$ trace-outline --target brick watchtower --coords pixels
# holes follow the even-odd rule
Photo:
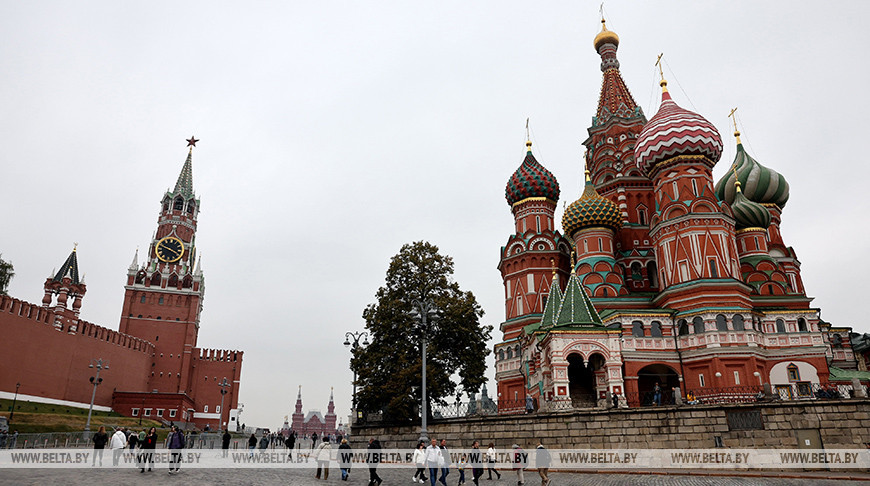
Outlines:
[[[150,389],[168,393],[185,393],[191,390],[189,369],[196,345],[205,286],[202,272],[196,262],[195,234],[200,201],[194,195],[192,183],[192,141],[191,148],[173,190],[166,192],[162,200],[158,224],[145,261],[140,267],[137,254],[127,271],[127,281],[119,331],[153,342],[157,349],[149,379]]]

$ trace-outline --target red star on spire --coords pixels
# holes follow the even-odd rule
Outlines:
[[[195,139],[193,135],[191,138],[186,140],[188,143],[187,147],[195,147],[196,142],[200,141],[198,140],[200,139]]]

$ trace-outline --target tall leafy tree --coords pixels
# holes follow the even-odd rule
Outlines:
[[[373,342],[367,347],[357,349],[350,366],[356,371],[360,387],[357,408],[362,411],[382,411],[388,419],[399,421],[416,419],[421,401],[422,343],[424,335],[428,336],[427,391],[431,410],[431,403],[444,404],[448,398],[464,393],[477,392],[485,380],[485,358],[489,352],[487,344],[493,327],[479,323],[484,312],[471,292],[462,290],[452,278],[454,267],[453,258],[439,254],[437,246],[422,241],[404,245],[391,260],[384,285],[376,293],[377,302],[369,305],[362,314]],[[428,330],[423,331],[419,312],[415,310],[414,300],[432,302],[435,311],[428,315]]]
[[[0,294],[6,295],[9,284],[14,276],[14,269],[12,263],[2,259],[2,254],[0,254]]]

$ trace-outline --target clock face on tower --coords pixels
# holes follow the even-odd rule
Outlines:
[[[164,262],[171,263],[180,260],[184,252],[184,247],[183,243],[179,238],[172,236],[168,236],[158,241],[155,250],[158,259]]]

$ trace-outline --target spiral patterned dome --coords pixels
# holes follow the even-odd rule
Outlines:
[[[740,188],[739,181],[735,186],[735,193],[733,201],[730,205],[734,215],[735,221],[735,228],[738,230],[749,228],[760,228],[765,229],[769,226],[771,219],[770,213],[765,207],[746,198]]]
[[[676,156],[687,155],[701,155],[709,159],[711,167],[720,159],[723,146],[720,135],[716,128],[702,116],[678,106],[671,98],[665,87],[667,83],[662,81],[663,90],[661,108],[644,127],[638,137],[635,149],[635,158],[637,165],[649,176],[656,165],[661,162]]]
[[[505,194],[508,204],[512,205],[526,198],[537,197],[547,198],[553,201],[558,201],[560,191],[558,183],[554,175],[540,164],[531,153],[531,142],[527,142],[527,153],[523,162],[507,182]]]
[[[562,219],[562,224],[565,235],[570,237],[578,230],[583,228],[601,226],[610,228],[615,230],[621,228],[622,220],[618,206],[610,200],[599,195],[589,177],[589,172],[587,171],[586,183],[584,191],[580,198],[567,207]]]
[[[733,205],[736,195],[735,180],[739,180],[743,194],[751,201],[762,204],[775,204],[781,208],[784,207],[789,198],[789,185],[783,176],[775,171],[764,166],[747,154],[742,144],[738,139],[737,150],[733,166],[737,174],[732,170],[715,185],[715,193],[718,199]]]

